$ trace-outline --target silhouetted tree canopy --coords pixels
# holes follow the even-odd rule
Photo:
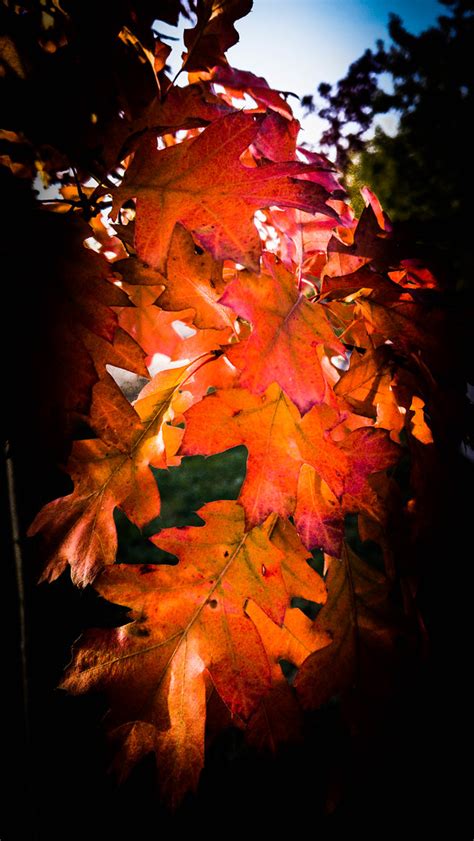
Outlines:
[[[435,25],[417,35],[410,34],[397,15],[390,15],[389,32],[392,42],[389,47],[379,40],[375,50],[369,49],[350,66],[346,76],[333,86],[322,82],[317,90],[326,103],[318,112],[329,124],[322,137],[323,147],[335,150],[337,163],[343,169],[350,192],[366,183],[371,185],[394,220],[418,245],[421,252],[435,254],[438,270],[448,286],[467,287],[472,273],[466,246],[466,226],[473,189],[473,170],[470,161],[472,145],[469,128],[473,115],[473,85],[472,58],[474,47],[474,3],[470,0],[441,0],[447,9]],[[397,133],[393,137],[377,124],[377,117],[392,111],[399,117]],[[309,110],[317,110],[313,97],[308,95],[303,101]],[[367,131],[375,128],[374,136],[367,140]]]

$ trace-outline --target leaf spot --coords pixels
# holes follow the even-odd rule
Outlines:
[[[139,626],[133,624],[129,626],[129,634],[133,636],[140,637],[146,637],[150,635],[150,632],[148,628]]]

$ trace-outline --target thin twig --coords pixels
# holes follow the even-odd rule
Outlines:
[[[56,198],[54,199],[38,199],[38,202],[42,203],[50,203],[61,204],[61,203],[70,205],[75,206],[82,206],[82,202],[69,199],[62,199]]]
[[[28,693],[28,680],[26,638],[25,594],[22,551],[16,498],[14,468],[10,442],[6,440],[5,447],[5,462],[11,533],[17,588],[18,600],[20,646],[23,704],[25,735],[26,742],[28,742],[29,736]]]

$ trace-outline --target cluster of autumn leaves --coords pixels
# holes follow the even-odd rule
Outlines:
[[[127,128],[133,139],[120,186],[69,188],[70,213],[56,218],[67,229],[65,259],[73,299],[68,334],[85,361],[75,386],[90,395],[86,421],[94,436],[74,441],[67,468],[75,486],[71,494],[45,505],[30,528],[30,535],[40,534],[48,555],[42,579],[52,581],[68,568],[77,586],[92,584],[105,599],[129,608],[129,623],[116,628],[87,630],[79,641],[61,686],[74,693],[103,689],[109,700],[108,726],[117,744],[117,766],[123,776],[145,753],[156,752],[162,794],[173,804],[198,783],[207,741],[231,723],[245,730],[249,743],[274,750],[281,741],[298,737],[302,708],[318,706],[364,677],[366,667],[388,659],[409,613],[416,584],[405,575],[402,606],[389,597],[398,571],[390,529],[407,521],[416,506],[416,480],[409,501],[401,500],[391,470],[408,451],[413,459],[433,442],[423,409],[429,396],[429,357],[435,350],[435,317],[424,303],[436,283],[429,271],[400,253],[388,220],[373,193],[365,191],[366,210],[356,221],[329,161],[297,145],[299,127],[284,97],[252,74],[231,69],[222,54],[235,40],[234,21],[248,11],[250,3],[206,1],[198,4],[198,24],[185,35],[188,86],[174,87],[164,71],[166,51],[159,42],[152,58],[157,85],[153,106]],[[217,454],[240,444],[247,449],[247,469],[239,499],[210,502],[198,511],[203,525],[164,529],[150,540],[177,559],[177,565],[116,564],[117,540],[113,511],[118,507],[141,529],[159,515],[161,497],[151,468],[176,467],[184,456]],[[383,547],[385,571],[358,557],[345,540],[345,517],[357,513],[359,534]],[[98,208],[112,195],[112,212],[80,221],[79,198],[93,194]],[[130,371],[143,386],[133,401],[124,395],[116,369]],[[324,553],[324,568],[317,572],[311,554],[316,548]],[[289,663],[299,671],[290,686],[281,664]],[[120,36],[137,49],[138,40],[129,29]],[[81,402],[75,394],[65,396],[73,410]],[[316,619],[303,606],[320,606]],[[44,212],[64,210],[64,202]]]

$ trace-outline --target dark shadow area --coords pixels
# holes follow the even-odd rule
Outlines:
[[[159,838],[182,831],[191,835],[280,837],[287,831],[308,838],[431,838],[458,808],[459,795],[453,791],[458,747],[466,739],[459,711],[462,678],[456,659],[464,637],[459,596],[472,553],[472,486],[474,463],[462,454],[472,442],[472,405],[466,399],[466,382],[472,382],[470,212],[472,185],[470,134],[464,108],[472,102],[472,78],[465,94],[459,79],[456,109],[441,137],[434,127],[436,166],[412,132],[422,130],[413,116],[403,129],[403,143],[419,144],[418,164],[442,190],[446,219],[437,206],[421,215],[419,167],[413,180],[401,154],[393,171],[384,163],[378,184],[376,161],[366,167],[406,242],[414,243],[415,255],[432,257],[444,283],[440,300],[449,325],[439,341],[446,350],[443,380],[438,383],[437,463],[424,466],[432,496],[409,558],[400,557],[401,566],[414,563],[420,579],[416,608],[427,631],[417,658],[402,653],[390,694],[381,703],[354,687],[305,717],[301,743],[280,749],[276,756],[261,755],[244,743],[240,730],[228,729],[212,742],[197,793],[189,795],[174,815],[159,803],[154,759],[145,758],[121,787],[110,772],[111,754],[103,726],[109,710],[102,695],[71,697],[58,688],[75,640],[88,627],[113,627],[128,621],[126,608],[106,603],[90,588],[74,588],[68,571],[51,584],[38,584],[43,558],[39,541],[25,538],[30,523],[46,501],[71,493],[72,481],[59,466],[66,464],[70,440],[91,434],[83,419],[96,373],[67,321],[71,292],[63,287],[74,269],[77,240],[67,233],[63,217],[39,211],[33,188],[36,150],[46,168],[63,171],[74,161],[84,182],[90,171],[107,174],[113,163],[105,157],[114,137],[114,160],[123,147],[116,101],[123,92],[135,116],[154,92],[141,61],[115,37],[122,27],[135,25],[137,8],[144,14],[137,32],[145,44],[156,11],[154,3],[62,2],[78,15],[77,53],[49,53],[38,46],[35,27],[42,4],[22,4],[36,9],[24,33],[33,71],[26,84],[2,58],[8,96],[7,125],[30,137],[28,143],[13,144],[29,177],[15,177],[8,167],[0,167],[3,296],[6,423],[15,487],[14,495],[22,558],[16,553],[11,530],[12,489],[2,468],[1,501],[4,512],[1,581],[4,626],[7,634],[2,663],[4,717],[1,841],[126,841],[142,837]],[[154,471],[162,497],[161,514],[141,531],[117,508],[115,518],[119,540],[118,562],[151,565],[177,561],[157,548],[147,539],[161,528],[201,523],[196,513],[206,501],[237,498],[246,471],[246,448],[238,447],[216,456],[185,458],[181,467]],[[453,67],[459,75],[466,51],[471,64],[472,3],[451,2],[446,5],[460,17],[459,32],[464,47]],[[383,567],[379,545],[360,539],[355,516],[346,522],[349,544],[377,571]],[[417,211],[417,226],[395,207],[395,185]],[[401,461],[393,476],[405,501],[408,465]],[[169,0],[159,5],[165,21],[177,19],[180,3]],[[25,662],[22,658],[22,621],[18,605],[19,578],[24,588]],[[450,66],[434,50],[432,61],[440,65],[435,80],[449,79]],[[412,50],[401,25],[391,24],[402,51]],[[300,600],[297,606],[313,618],[320,611],[317,603]],[[323,553],[315,549],[310,564],[322,575]],[[404,543],[395,526],[386,535],[396,546]],[[377,142],[386,156],[394,144],[380,137]],[[289,683],[294,677],[293,664],[283,663]],[[426,131],[433,111],[420,112]],[[7,21],[13,4],[3,4],[1,14]],[[100,120],[91,124],[91,97]],[[452,194],[462,174],[458,205]],[[64,397],[73,420],[65,422]],[[21,29],[23,17],[17,16],[14,34]],[[12,151],[3,137],[0,152]],[[407,179],[415,190],[409,200]]]

